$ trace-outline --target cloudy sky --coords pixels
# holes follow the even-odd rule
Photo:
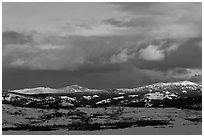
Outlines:
[[[162,82],[186,80],[198,81],[202,68],[202,3],[152,3],[147,3],[3,3],[2,54],[3,74],[3,89],[13,89],[30,87],[45,86],[57,88],[75,84],[91,88],[120,88],[135,87],[162,81]]]

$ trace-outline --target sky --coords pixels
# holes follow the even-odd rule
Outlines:
[[[185,80],[190,80],[194,82],[200,82],[202,73],[202,2],[188,3],[180,2],[174,3],[139,2],[127,3],[103,3],[99,2],[93,3],[85,3],[81,2],[73,3],[69,2],[65,3],[5,3],[4,1],[2,12],[3,19],[2,24],[2,81],[4,90],[37,87],[42,86],[54,88],[59,88],[74,84],[90,88],[131,88],[159,82],[167,82]]]

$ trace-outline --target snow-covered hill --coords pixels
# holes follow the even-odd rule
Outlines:
[[[198,84],[188,81],[178,81],[180,82],[162,83],[158,83],[141,87],[129,89],[110,89],[104,90],[90,89],[76,85],[68,86],[63,88],[57,89],[53,89],[45,87],[40,87],[27,89],[13,90],[3,92],[3,103],[6,103],[18,106],[31,107],[46,107],[50,108],[71,107],[92,106],[90,107],[109,106],[113,106],[111,105],[120,106],[145,107],[192,107],[196,105],[201,104],[202,96],[202,86]]]

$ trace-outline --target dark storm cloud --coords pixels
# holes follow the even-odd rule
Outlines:
[[[47,86],[55,88],[59,88],[67,85],[76,84],[91,88],[104,88],[135,87],[160,81],[161,82],[186,79],[184,75],[188,75],[191,73],[185,68],[201,68],[201,47],[197,44],[201,42],[201,38],[185,40],[184,42],[179,43],[179,40],[169,39],[163,39],[152,41],[153,47],[161,47],[155,50],[164,54],[164,59],[158,60],[158,56],[153,58],[155,60],[144,60],[143,58],[139,58],[139,54],[142,49],[148,49],[150,41],[145,41],[142,43],[138,43],[139,40],[133,37],[111,36],[106,37],[104,36],[91,37],[75,36],[68,37],[33,35],[32,36],[33,41],[14,48],[11,44],[12,49],[3,50],[3,62],[7,62],[3,65],[3,89],[26,87]],[[18,59],[26,60],[29,62],[22,62]],[[16,63],[12,65],[5,65],[10,62],[10,63]],[[174,44],[178,44],[175,47]]]
[[[110,57],[116,54],[123,53],[124,49],[130,48],[135,49],[131,51],[133,52],[136,48],[135,43],[138,40],[133,37],[128,38],[120,36],[94,36],[90,37],[78,36],[72,36],[68,37],[60,36],[45,36],[39,33],[32,33],[32,40],[25,44],[21,44],[17,46],[15,45],[18,43],[6,45],[3,51],[3,67],[11,67],[32,69],[49,70],[67,70],[72,71],[80,69],[85,69],[96,70],[96,67],[100,71],[104,68],[108,71],[107,67],[110,61]],[[119,61],[121,60],[128,61],[129,57],[125,51],[125,54],[121,54],[114,59]],[[112,69],[112,65],[110,63],[109,67]]]
[[[19,69],[11,68],[7,69],[3,69],[3,90],[12,89],[27,88],[31,87],[46,86],[54,88],[59,88],[75,84],[90,88],[127,88],[131,88],[145,85],[150,84],[157,82],[161,82],[176,81],[184,79],[178,75],[184,75],[189,72],[184,69],[175,69],[174,72],[163,72],[148,70],[143,70],[136,68],[132,68],[127,64],[113,71],[92,71],[88,72],[84,69],[72,72],[64,70],[37,70]],[[174,77],[175,74],[178,77]],[[187,77],[184,77],[185,81]]]
[[[80,69],[92,70],[96,71],[98,68],[98,71],[104,70],[108,70],[108,66],[112,70],[118,67],[111,64],[122,64],[128,62],[135,64],[135,68],[136,67],[147,69],[154,69],[163,71],[178,67],[185,68],[196,68],[201,67],[201,56],[202,54],[200,45],[198,46],[201,42],[201,38],[192,38],[182,43],[175,39],[162,39],[151,41],[145,41],[142,43],[137,43],[141,40],[134,37],[112,36],[97,36],[93,37],[75,36],[68,37],[52,36],[44,36],[40,34],[32,34],[31,41],[29,41],[25,44],[19,44],[19,46],[15,46],[18,42],[8,45],[3,51],[3,64],[5,61],[4,67],[9,67],[9,65],[17,67],[29,68],[33,69],[56,70],[68,70],[72,71]],[[154,45],[149,45],[150,42]]]
[[[5,31],[2,33],[3,45],[2,59],[3,65],[3,88],[6,89],[27,87],[46,86],[57,88],[73,84],[77,84],[91,88],[103,88],[134,87],[157,82],[164,82],[188,79],[193,75],[201,72],[202,60],[202,41],[201,37],[202,31],[201,3],[110,3],[113,5],[104,4],[103,10],[106,6],[114,7],[113,11],[116,11],[110,17],[108,13],[92,12],[93,19],[89,17],[90,11],[81,4],[83,10],[77,15],[79,18],[75,20],[75,14],[73,14],[73,19],[70,13],[66,13],[61,16],[54,14],[53,16],[62,18],[58,20],[46,22],[46,18],[51,18],[52,14],[48,17],[49,13],[62,12],[53,4],[50,8],[47,4],[49,10],[41,15],[37,15],[33,7],[28,13],[22,10],[19,14],[10,14],[7,20],[8,24],[7,29],[12,27],[12,21],[19,16],[25,22],[25,28],[21,30],[18,26],[18,22],[15,29],[20,31]],[[76,9],[72,6],[68,4],[69,8],[64,7],[64,10],[68,9],[77,13]],[[34,21],[29,20],[31,14],[36,17]],[[95,6],[91,11],[99,11]],[[100,14],[103,14],[103,18],[101,18]],[[78,7],[78,3],[74,6]]]
[[[2,33],[2,43],[3,45],[12,44],[25,44],[31,41],[32,41],[32,37],[28,35],[25,35],[21,33],[19,33],[15,31],[6,31]]]
[[[86,73],[82,70],[72,72],[68,71],[58,70],[35,70],[21,69],[12,68],[8,69],[3,69],[3,90],[13,89],[28,88],[32,87],[45,86],[55,88],[59,88],[64,87],[70,85],[77,84],[85,87],[92,88],[126,88],[131,88],[153,83],[159,80],[157,78],[153,79],[150,79],[148,75],[145,75],[143,71],[138,69],[127,71],[125,69],[121,69],[117,71],[109,71],[97,72],[91,71],[90,73]]]

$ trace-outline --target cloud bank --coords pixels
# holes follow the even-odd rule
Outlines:
[[[48,24],[56,24],[49,29],[52,31],[39,31],[39,27],[31,25],[32,30],[27,27],[20,29],[11,25],[3,25],[2,39],[3,86],[6,88],[11,88],[31,86],[46,85],[57,87],[72,84],[80,84],[84,86],[96,88],[123,87],[132,87],[162,81],[170,81],[190,79],[196,75],[200,75],[202,68],[202,28],[201,3],[107,3],[103,4],[104,7],[108,6],[111,13],[108,15],[101,13],[95,13],[96,19],[88,16],[89,11],[85,11],[83,16],[87,16],[86,20],[78,15],[73,19],[67,20],[61,16],[58,17],[49,15]],[[11,24],[9,17],[9,13],[3,12],[6,17],[7,24]],[[38,20],[39,25],[44,23]],[[16,84],[17,79],[22,79]],[[100,18],[100,14],[103,14],[103,18]],[[16,24],[20,23],[16,20]],[[27,18],[25,17],[25,23]]]

